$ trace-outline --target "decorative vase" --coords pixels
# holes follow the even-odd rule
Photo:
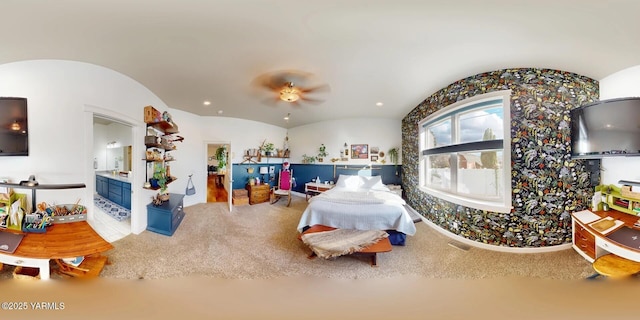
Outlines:
[[[152,178],[149,180],[151,188],[157,188],[159,187],[158,180],[159,179]]]

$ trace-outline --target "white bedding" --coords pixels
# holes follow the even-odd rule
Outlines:
[[[378,190],[361,186],[355,188],[345,187],[338,183],[334,188],[311,198],[307,207],[303,213],[297,228],[298,232],[302,232],[304,227],[318,224],[343,229],[372,230],[394,230],[409,235],[414,235],[416,231],[415,224],[404,206],[406,202],[398,195],[382,188]]]

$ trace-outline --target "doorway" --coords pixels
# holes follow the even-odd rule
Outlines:
[[[228,163],[230,146],[224,143],[208,143],[207,148],[207,203],[216,202],[228,202],[230,190],[229,191],[230,172]]]
[[[94,215],[90,222],[95,231],[108,241],[112,242],[122,238],[132,233],[131,222],[132,205],[130,199],[127,204],[124,200],[124,192],[128,192],[130,198],[134,167],[132,163],[133,127],[122,121],[93,113],[93,165],[96,183],[93,191]],[[124,187],[125,183],[129,187]]]

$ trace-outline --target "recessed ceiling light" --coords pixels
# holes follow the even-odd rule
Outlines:
[[[287,121],[290,119],[290,113],[288,113],[283,119]]]
[[[377,101],[376,106],[381,107],[379,106],[383,106],[383,103],[382,102],[378,102]]]
[[[217,110],[219,111],[216,113],[221,114],[223,113],[223,110]]]
[[[208,101],[204,101],[203,103],[206,107],[207,106],[211,105],[211,102],[207,100]]]

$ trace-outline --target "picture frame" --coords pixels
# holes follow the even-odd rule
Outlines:
[[[375,146],[377,147],[371,147],[370,150],[370,154],[375,155],[377,155],[379,152],[379,147]]]
[[[377,162],[378,160],[378,156],[376,155],[371,155],[371,161],[373,162]]]
[[[351,147],[351,159],[368,159],[369,157],[369,151],[368,144],[352,144]]]

